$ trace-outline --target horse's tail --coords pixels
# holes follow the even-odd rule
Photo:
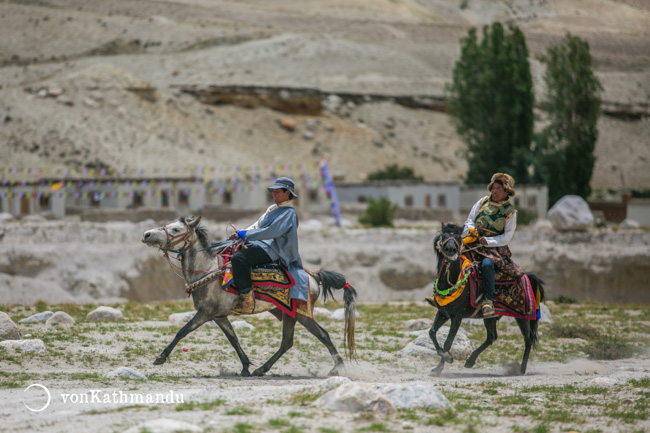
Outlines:
[[[531,286],[533,290],[533,294],[536,299],[537,304],[537,298],[541,304],[545,299],[544,282],[540,278],[535,275],[531,273],[527,273]],[[530,336],[533,349],[536,349],[538,341],[538,319],[531,321],[531,331]]]
[[[336,272],[320,270],[317,275],[322,285],[323,291],[323,300],[326,301],[328,297],[334,300],[332,289],[338,290],[343,289],[344,291],[343,297],[344,301],[345,323],[344,340],[344,346],[346,350],[347,357],[350,361],[353,357],[357,361],[355,337],[356,317],[356,311],[355,302],[357,295],[356,289],[347,282],[345,277],[341,274]]]

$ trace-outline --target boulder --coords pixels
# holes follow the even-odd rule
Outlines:
[[[315,401],[313,404],[327,411],[362,412],[367,412],[387,414],[394,414],[396,410],[392,403],[374,387],[366,383],[351,382],[345,383],[328,392]]]
[[[414,331],[427,330],[431,328],[434,322],[430,319],[424,318],[419,319],[415,319],[409,320],[405,322],[405,329],[408,331]]]
[[[65,326],[71,326],[76,323],[75,319],[66,313],[62,311],[57,311],[59,312],[54,313],[51,317],[46,320],[45,325],[51,326],[57,324]]]
[[[429,332],[423,331],[416,339],[408,344],[401,352],[407,355],[415,356],[420,355],[437,355],[434,345],[429,336]],[[461,327],[456,335],[450,351],[452,357],[456,360],[466,360],[475,349],[473,344]],[[443,346],[449,331],[449,327],[443,325],[436,334],[439,345]]]
[[[314,307],[313,310],[313,315],[315,318],[318,317],[324,317],[329,318],[333,312],[328,309],[321,307]]]
[[[336,320],[344,320],[345,318],[345,310],[344,308],[340,308],[331,313],[330,318]],[[355,315],[356,319],[361,317],[359,312],[355,310]]]
[[[232,322],[233,329],[238,330],[244,329],[248,329],[250,330],[255,329],[255,327],[247,322],[243,320],[238,320]]]
[[[5,340],[0,342],[0,346],[10,350],[14,350],[19,349],[27,353],[43,353],[47,352],[46,346],[42,340],[38,339],[27,339],[25,340]]]
[[[125,319],[121,311],[118,309],[106,306],[101,306],[87,314],[86,321],[112,321],[123,320]]]
[[[5,340],[19,340],[21,337],[18,329],[16,325],[8,315],[4,312],[0,312],[0,339]]]
[[[382,268],[379,273],[379,277],[384,284],[394,290],[411,290],[421,288],[433,282],[435,278],[434,272],[430,269],[416,263],[406,263],[401,261],[390,264]]]
[[[184,325],[192,319],[196,313],[196,311],[188,311],[190,312],[175,313],[171,314],[168,318],[169,321],[173,323],[178,324]]]
[[[568,195],[563,197],[557,202],[553,206],[547,213],[547,217],[555,229],[565,231],[585,231],[594,225],[594,217],[586,201],[581,197],[573,195]]]
[[[38,313],[28,317],[20,320],[19,323],[43,323],[47,321],[54,313],[51,311],[46,311],[44,312]]]
[[[146,376],[131,368],[127,367],[119,367],[105,374],[105,377],[112,378],[122,377],[122,378],[138,380],[148,380]]]
[[[451,404],[441,391],[434,387],[432,383],[417,381],[419,382],[412,382],[396,384],[390,384],[382,387],[378,390],[398,409],[443,409],[450,408]]]

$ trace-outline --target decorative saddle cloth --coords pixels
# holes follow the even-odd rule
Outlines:
[[[496,314],[505,316],[509,316],[522,319],[535,320],[540,318],[539,303],[536,299],[528,277],[525,273],[522,277],[516,280],[510,280],[498,279],[499,275],[495,275],[494,309]],[[470,278],[470,301],[473,307],[477,308],[479,304],[477,300],[482,291],[480,278],[474,269],[474,276]]]
[[[290,298],[290,288],[294,286],[295,282],[284,266],[276,262],[252,267],[251,274],[253,285],[255,299],[271,303],[277,307],[282,312],[278,314],[271,312],[280,320],[282,320],[282,314],[287,314],[291,317],[295,317],[296,313],[313,318],[313,307],[310,296],[307,296],[307,301]],[[236,294],[236,285],[232,276],[231,268],[228,268],[224,275],[222,286],[223,289],[231,293]]]

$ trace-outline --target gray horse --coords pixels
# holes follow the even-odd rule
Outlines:
[[[224,333],[236,352],[242,364],[241,376],[250,376],[249,367],[251,363],[241,347],[238,339],[228,318],[236,307],[238,302],[238,296],[222,289],[223,261],[215,249],[215,244],[209,243],[206,230],[200,226],[201,217],[196,218],[190,217],[180,219],[167,225],[144,232],[142,242],[149,246],[156,247],[164,251],[166,256],[170,252],[178,254],[183,277],[191,294],[196,312],[193,318],[179,330],[173,340],[154,361],[155,365],[163,364],[177,344],[188,334],[207,322],[214,320]],[[340,368],[344,365],[343,360],[332,343],[328,333],[314,319],[298,314],[294,317],[284,314],[271,303],[256,299],[254,311],[248,314],[256,314],[266,311],[281,314],[283,326],[281,344],[279,349],[265,364],[253,371],[252,376],[261,376],[270,370],[274,364],[293,344],[294,330],[296,322],[300,323],[312,334],[327,347],[334,361],[334,366],[329,375],[338,375]],[[344,289],[345,328],[344,341],[349,359],[355,356],[355,306],[356,290],[347,283],[344,276],[336,272],[320,271],[309,275],[310,298],[313,306],[319,297],[321,285],[324,300],[333,297],[331,289]]]

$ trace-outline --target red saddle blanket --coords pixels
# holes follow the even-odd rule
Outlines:
[[[519,280],[508,280],[498,279],[498,274],[495,283],[494,305],[495,313],[499,315],[531,320],[535,320],[539,318],[539,307],[536,302],[535,296],[528,277],[525,273]],[[474,268],[469,279],[470,287],[470,301],[473,307],[477,308],[480,303],[476,300],[482,292],[480,279],[477,272]]]
[[[282,314],[288,314],[291,318],[298,314],[313,318],[313,306],[311,302],[311,297],[307,295],[308,301],[290,298],[290,289],[296,284],[286,268],[276,263],[271,263],[254,267],[251,273],[255,299],[271,303],[277,307],[282,312],[278,314],[272,312],[280,321],[282,318]],[[231,271],[229,268],[224,275],[222,286],[223,289],[231,293],[236,294],[235,283],[232,277]]]

